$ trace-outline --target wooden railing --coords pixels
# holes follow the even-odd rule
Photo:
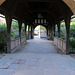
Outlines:
[[[24,44],[26,41],[26,37],[21,37],[21,44]]]
[[[24,36],[25,37],[21,37],[21,41],[20,43],[20,38],[15,39],[11,41],[11,51],[12,51],[18,48],[19,47],[21,46],[19,45],[23,45],[26,41],[26,37]]]
[[[60,38],[56,37],[54,37],[54,44],[58,47],[64,52],[62,53],[66,53],[66,41]]]

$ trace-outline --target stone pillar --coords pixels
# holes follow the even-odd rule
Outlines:
[[[58,37],[60,37],[60,21],[59,20],[57,25],[58,27]]]
[[[21,45],[21,31],[22,25],[22,21],[18,21],[19,27],[19,33],[20,43]]]
[[[5,17],[6,17],[7,29],[7,51],[5,52],[10,53],[11,51],[11,28],[12,18],[11,17],[6,15]]]
[[[65,19],[66,31],[66,54],[69,54],[69,46],[70,34],[70,17]]]

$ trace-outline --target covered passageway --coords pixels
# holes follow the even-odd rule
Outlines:
[[[54,44],[58,45],[56,46],[63,45],[63,46],[64,47],[60,46],[64,53],[69,54],[69,47],[70,31],[70,24],[71,16],[75,17],[75,16],[72,15],[75,15],[75,2],[74,0],[68,1],[70,0],[0,0],[0,13],[4,15],[5,15],[7,26],[7,53],[13,52],[12,51],[13,49],[20,45],[24,43],[25,41],[26,43],[26,30],[28,25],[28,39],[31,39],[29,38],[33,39],[33,34],[34,28],[38,25],[43,25],[47,30],[47,39],[51,40],[53,36],[54,38]],[[19,29],[19,39],[18,39],[15,41],[18,43],[14,44],[14,42],[11,42],[11,35],[10,37],[11,31],[11,27],[12,19],[16,19],[18,21]],[[60,37],[60,23],[63,19],[65,21],[66,33],[66,41],[64,42],[59,39]],[[21,35],[21,31],[22,23],[26,24],[25,25],[25,35],[24,35],[25,37],[22,38]],[[57,23],[58,31],[58,38],[55,37],[55,27],[57,26],[55,26]],[[14,46],[16,45],[16,47]]]

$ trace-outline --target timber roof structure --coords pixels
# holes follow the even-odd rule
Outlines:
[[[46,20],[46,23],[50,24],[55,23],[55,25],[58,21],[63,19],[69,16],[73,16],[71,15],[75,14],[75,1],[74,0],[68,1],[70,0],[0,0],[0,13],[4,14],[5,16],[7,13],[10,14],[14,19],[18,19],[16,20],[20,19],[24,22],[28,24],[32,24],[36,25],[35,22],[36,19],[42,19]],[[40,17],[38,16],[40,13]]]

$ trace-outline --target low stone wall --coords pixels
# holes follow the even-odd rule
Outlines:
[[[25,37],[21,37],[21,44],[20,42],[20,38],[15,39],[11,41],[11,51],[12,51],[16,50],[19,46],[20,48],[20,45],[23,45],[26,41],[26,37],[24,36]]]
[[[60,38],[56,37],[54,37],[54,44],[58,47],[64,52],[62,53],[66,53],[66,41]]]

